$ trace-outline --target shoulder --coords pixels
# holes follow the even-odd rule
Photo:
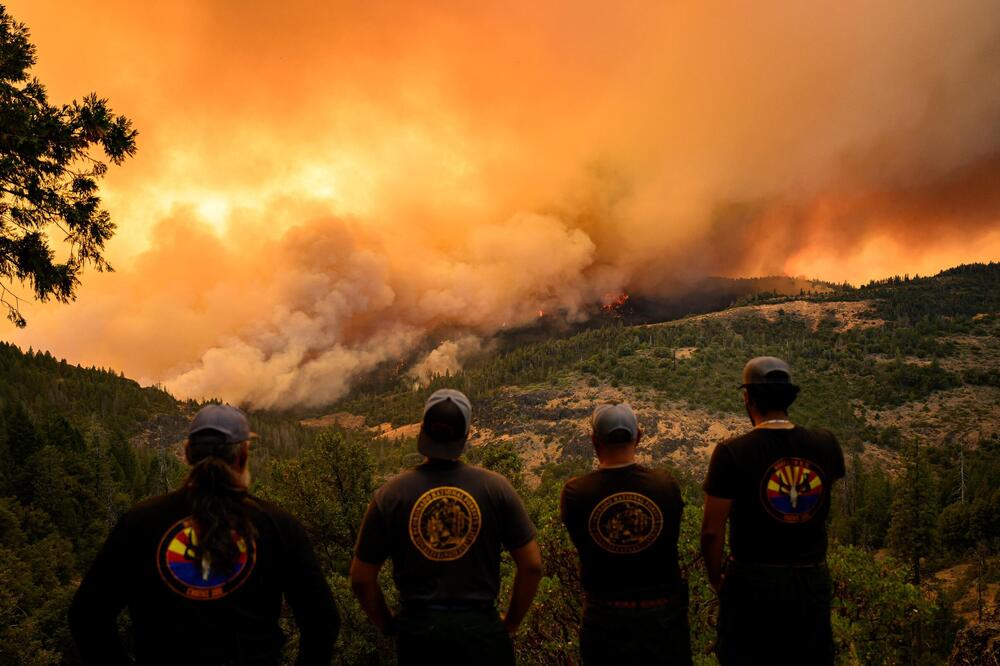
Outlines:
[[[571,478],[563,484],[563,491],[570,490],[576,490],[593,482],[596,477],[597,479],[597,472],[593,471],[579,476],[575,476]]]
[[[835,435],[830,430],[823,428],[803,428],[804,434],[810,439],[819,445],[834,448],[839,448],[839,443]]]
[[[184,490],[176,490],[165,494],[151,497],[139,501],[126,512],[125,516],[136,516],[169,508],[173,505],[184,503]]]
[[[658,484],[672,488],[678,488],[679,484],[674,476],[669,470],[662,468],[639,468],[647,473],[652,480]]]
[[[638,471],[645,476],[645,484],[652,496],[658,497],[660,502],[668,502],[673,505],[682,506],[683,500],[680,486],[673,474],[669,470],[662,468],[648,468],[638,465]]]
[[[132,525],[145,525],[157,518],[169,518],[171,514],[178,514],[177,518],[182,518],[186,512],[186,493],[182,490],[177,490],[165,494],[148,498],[137,503],[121,516],[118,526],[125,527]]]
[[[735,458],[738,452],[746,447],[747,434],[727,439],[716,444],[710,456],[709,468],[735,461]]]
[[[760,433],[768,431],[761,429],[753,429],[742,434],[731,437],[719,443],[717,448],[722,448],[723,450],[734,451],[738,450],[747,446],[751,446],[759,437]]]
[[[300,521],[290,513],[273,502],[266,500],[255,495],[249,495],[247,500],[251,507],[274,521],[285,524],[289,524],[300,525]]]
[[[400,472],[391,476],[383,482],[373,495],[373,500],[377,503],[381,502],[383,499],[397,495],[409,487],[418,478],[418,471],[412,468]]]
[[[583,490],[592,485],[598,477],[599,473],[597,470],[585,474],[573,477],[565,482],[563,488],[563,494],[571,493]]]
[[[500,473],[477,466],[473,465],[465,465],[464,472],[471,478],[483,484],[486,489],[492,491],[497,491],[503,493],[516,493],[509,479]]]

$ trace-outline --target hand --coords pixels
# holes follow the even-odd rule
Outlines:
[[[501,619],[504,627],[508,634],[512,637],[518,632],[519,625],[508,622],[505,614]]]
[[[720,592],[724,584],[725,578],[724,574],[719,577],[717,581],[710,581],[710,586],[713,591],[717,596]]]

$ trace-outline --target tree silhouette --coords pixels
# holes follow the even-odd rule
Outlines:
[[[107,172],[108,164],[95,156],[101,153],[116,166],[135,153],[137,132],[128,118],[113,113],[105,100],[90,93],[81,101],[55,106],[49,103],[44,86],[28,72],[37,60],[27,27],[10,16],[0,4],[0,302],[7,310],[8,319],[21,328],[27,323],[20,309],[22,298],[14,289],[14,282],[28,286],[39,301],[53,298],[64,303],[74,298],[80,272],[88,264],[100,271],[112,270],[102,255],[105,243],[116,229],[97,195],[99,179]]]

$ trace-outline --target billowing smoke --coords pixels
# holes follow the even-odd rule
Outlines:
[[[417,380],[416,385],[425,385],[433,378],[437,376],[449,376],[461,370],[463,363],[469,358],[479,353],[482,349],[482,342],[479,338],[469,335],[463,335],[454,340],[445,340],[411,368],[410,375]]]
[[[203,2],[173,3],[79,2],[57,8],[16,0],[7,9],[31,27],[40,55],[39,75],[56,101],[98,90],[140,127],[140,154],[108,178],[105,197],[121,230],[110,250],[117,274],[87,275],[77,303],[28,309],[29,328],[4,335],[79,362],[108,366],[190,397],[217,396],[263,408],[325,404],[345,394],[355,379],[384,361],[407,358],[441,330],[457,331],[406,370],[418,382],[456,370],[499,330],[532,324],[541,312],[577,321],[623,291],[655,297],[704,276],[787,274],[857,282],[896,273],[930,273],[956,263],[1000,258],[1000,6],[990,0],[942,2],[730,3],[471,3],[447,4]]]

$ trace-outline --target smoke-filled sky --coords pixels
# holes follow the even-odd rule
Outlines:
[[[86,273],[77,303],[29,306],[27,330],[0,329],[1,336],[78,362],[113,367],[186,397],[216,396],[258,407],[316,406],[341,397],[355,377],[426,342],[428,331],[456,331],[411,369],[416,378],[455,368],[499,329],[532,323],[540,311],[576,318],[621,293],[669,294],[702,275],[751,276],[783,273],[856,283],[896,273],[931,273],[958,263],[1000,259],[1000,5],[995,0],[779,2],[349,2],[197,0],[148,3],[129,0],[7,0],[8,11],[31,28],[39,59],[35,72],[58,103],[96,90],[140,129],[138,156],[108,174],[102,192],[120,230],[107,251],[117,273]]]

